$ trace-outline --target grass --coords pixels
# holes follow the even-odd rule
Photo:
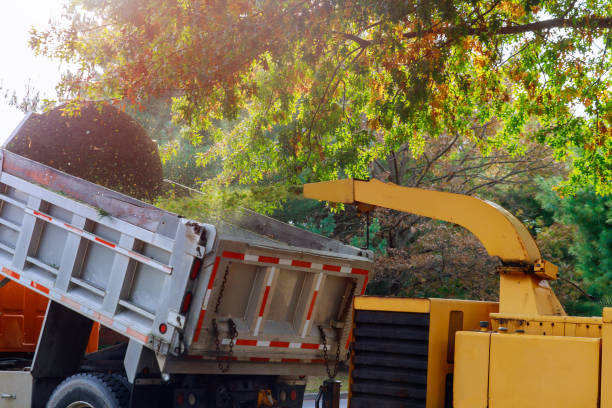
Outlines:
[[[325,376],[309,376],[307,380],[306,389],[306,393],[318,393],[320,385],[329,377]],[[348,371],[341,371],[337,373],[336,379],[342,381],[342,386],[341,391],[343,392],[348,391],[348,387],[349,379]]]

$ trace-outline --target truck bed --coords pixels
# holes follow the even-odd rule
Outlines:
[[[219,362],[230,362],[233,374],[261,372],[261,365],[266,364],[267,374],[323,374],[325,362],[333,364],[338,343],[341,361],[346,359],[351,319],[349,304],[353,295],[364,292],[371,264],[370,253],[316,235],[245,210],[227,217],[228,221],[217,225],[196,222],[2,150],[2,172],[0,179],[0,274],[102,324],[155,351],[163,372],[219,373]]]

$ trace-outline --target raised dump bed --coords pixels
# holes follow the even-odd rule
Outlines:
[[[3,150],[0,180],[0,274],[70,310],[126,336],[130,341],[124,364],[131,383],[142,374],[143,348],[154,351],[160,373],[193,374],[324,375],[327,362],[331,366],[347,358],[353,296],[364,292],[372,264],[368,253],[246,211],[229,223],[214,225],[189,220]],[[33,369],[55,351],[42,335]],[[61,314],[50,307],[43,328],[44,333],[61,320]],[[54,336],[68,336],[55,330]]]

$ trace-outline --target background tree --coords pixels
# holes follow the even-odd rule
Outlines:
[[[612,200],[608,197],[599,196],[591,189],[586,189],[579,192],[574,196],[561,198],[545,189],[553,182],[549,180],[541,183],[543,187],[537,198],[545,210],[553,214],[554,222],[548,229],[543,231],[542,238],[548,241],[542,246],[551,253],[552,257],[556,257],[560,265],[566,267],[566,274],[578,282],[583,287],[584,293],[569,298],[570,306],[580,312],[593,315],[600,313],[601,307],[611,305],[612,296]],[[566,244],[561,243],[568,234],[571,235]]]
[[[206,131],[188,138],[183,137],[184,127],[174,121],[171,109],[172,101],[171,96],[156,98],[151,98],[140,109],[132,106],[127,106],[127,112],[138,121],[159,146],[160,150],[160,155],[164,170],[164,178],[191,188],[198,189],[203,181],[217,176],[221,170],[220,160],[209,160],[205,166],[201,165],[202,159],[213,143],[210,132]],[[223,123],[217,123],[218,128],[227,125]]]
[[[334,0],[315,1],[225,0],[117,0],[108,1],[72,0],[64,21],[42,31],[33,30],[31,45],[39,52],[75,63],[77,70],[65,76],[60,89],[66,97],[126,99],[137,105],[150,97],[172,93],[179,96],[174,103],[177,116],[197,136],[217,118],[242,119],[230,132],[212,132],[215,139],[207,158],[223,158],[223,179],[255,184],[276,174],[292,182],[348,176],[365,177],[373,160],[384,158],[409,142],[417,153],[428,139],[451,133],[475,144],[484,152],[505,144],[511,154],[525,151],[522,142],[526,138],[551,147],[557,160],[572,160],[573,166],[565,191],[570,192],[582,185],[593,185],[597,193],[611,192],[612,156],[610,85],[612,6],[608,0],[575,0],[408,1]],[[480,131],[491,122],[500,123],[489,132]],[[538,128],[529,126],[537,118]]]

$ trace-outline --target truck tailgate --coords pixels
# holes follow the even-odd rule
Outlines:
[[[207,282],[205,291],[196,298],[201,307],[189,350],[189,359],[214,361],[267,362],[304,364],[313,363],[319,364],[316,372],[325,373],[323,363],[335,364],[337,350],[340,361],[346,360],[349,343],[352,297],[365,293],[371,261],[364,257],[295,248],[275,247],[221,239],[215,257],[204,273],[203,279]],[[213,371],[219,372],[215,363]]]

